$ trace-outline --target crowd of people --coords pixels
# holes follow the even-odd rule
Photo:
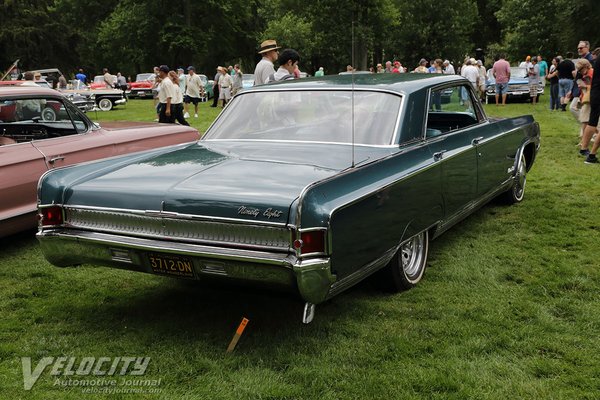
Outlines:
[[[578,45],[578,59],[568,52],[565,58],[559,55],[552,58],[549,66],[542,55],[528,56],[519,64],[527,79],[531,105],[536,105],[539,95],[539,87],[549,85],[549,107],[551,111],[569,109],[581,124],[579,150],[580,154],[586,157],[586,163],[598,163],[597,152],[600,140],[593,140],[596,134],[600,102],[600,78],[594,79],[595,66],[600,47],[591,52],[589,42],[581,41]],[[468,56],[457,69],[449,60],[435,59],[430,60],[421,59],[415,68],[409,71],[399,60],[387,61],[370,68],[371,73],[393,74],[416,73],[459,74],[471,82],[476,93],[485,99],[489,75],[494,78],[495,102],[497,106],[505,106],[511,74],[511,66],[505,55],[499,54],[488,72],[482,61]],[[190,118],[189,105],[194,104],[194,117],[198,117],[198,103],[206,98],[203,86],[193,66],[188,67],[186,76],[182,67],[172,72],[165,64],[155,68],[155,84],[153,89],[158,121],[188,125],[185,118]],[[301,57],[295,49],[281,49],[275,40],[266,40],[261,43],[258,53],[263,57],[257,64],[254,71],[254,85],[261,85],[300,77],[298,66]],[[227,67],[218,66],[214,77],[213,90],[214,99],[211,107],[224,106],[243,87],[241,67],[237,64]],[[314,77],[325,76],[324,67],[319,67]],[[118,74],[120,85],[126,84],[125,78]],[[77,79],[87,79],[80,69]],[[352,66],[348,64],[346,72],[356,72]],[[108,85],[108,69],[104,73]],[[278,69],[274,69],[277,61]]]

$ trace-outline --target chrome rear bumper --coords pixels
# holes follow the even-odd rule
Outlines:
[[[210,246],[163,240],[150,239],[80,230],[56,228],[39,231],[36,235],[44,255],[48,261],[57,266],[63,267],[84,264],[101,265],[140,272],[153,273],[149,258],[150,254],[176,255],[192,260],[193,266],[193,279],[215,278],[236,280],[251,283],[264,283],[298,292],[305,301],[317,304],[327,299],[332,285],[336,279],[331,273],[329,258],[300,260],[293,254]]]

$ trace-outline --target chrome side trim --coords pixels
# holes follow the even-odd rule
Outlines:
[[[400,245],[394,247],[387,250],[382,256],[342,279],[333,283],[327,296],[327,298],[333,297],[354,285],[373,273],[387,265],[396,252]]]
[[[469,203],[447,219],[440,221],[434,237],[437,237],[459,222],[464,219],[489,202],[494,198],[509,188],[514,178],[513,175],[496,188],[483,195],[479,198]]]

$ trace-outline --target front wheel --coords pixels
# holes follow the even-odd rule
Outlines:
[[[106,98],[100,98],[102,99],[98,100],[98,107],[103,111],[109,111],[112,109],[113,105],[110,99]]]
[[[399,291],[411,289],[422,279],[426,268],[429,241],[428,238],[428,230],[415,235],[400,245],[400,247],[386,268],[387,269],[388,287],[393,291]]]

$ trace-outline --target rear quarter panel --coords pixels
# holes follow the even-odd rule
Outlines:
[[[336,274],[338,279],[342,279],[369,263],[378,259],[405,239],[429,227],[442,218],[442,199],[440,191],[440,171],[432,162],[431,154],[426,146],[420,144],[387,158],[347,172],[314,186],[305,194],[301,206],[301,229],[329,225],[329,242],[331,257],[332,272]]]

